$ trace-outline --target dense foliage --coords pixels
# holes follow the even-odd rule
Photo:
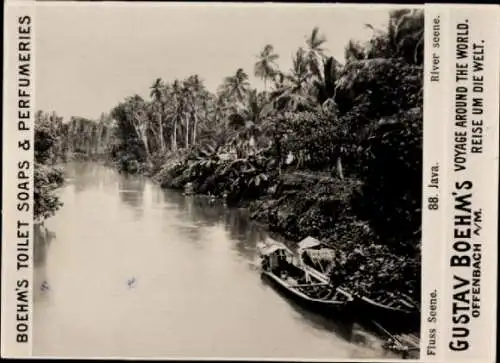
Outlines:
[[[391,12],[386,29],[373,29],[373,36],[365,43],[351,41],[345,48],[345,63],[326,55],[326,38],[316,27],[293,56],[291,70],[281,71],[276,63],[279,58],[273,45],[266,44],[256,60],[254,74],[266,81],[263,92],[252,88],[248,74],[241,67],[225,78],[215,94],[210,92],[198,75],[166,82],[158,77],[151,86],[149,100],[135,94],[125,99],[97,121],[74,118],[66,125],[57,124],[56,131],[40,129],[39,156],[46,161],[58,132],[66,142],[59,146],[63,153],[106,154],[123,172],[152,174],[162,186],[225,198],[228,203],[249,205],[253,216],[277,231],[297,240],[311,234],[336,247],[340,256],[333,280],[355,291],[374,295],[378,290],[401,291],[419,301],[420,235],[422,145],[422,94],[423,14],[422,10],[399,10]]]
[[[58,160],[58,156],[62,154],[62,139],[61,135],[62,123],[62,118],[58,117],[55,113],[49,114],[38,112],[35,117],[35,143],[34,154],[35,158],[34,179],[34,216],[35,222],[41,222],[55,214],[55,212],[63,205],[54,191],[64,183],[64,176],[62,170],[52,165]]]
[[[36,222],[40,222],[54,215],[55,213],[63,204],[55,193],[55,190],[63,184],[64,180],[64,176],[62,171],[60,168],[52,167],[39,163],[35,163],[34,178],[34,218]]]

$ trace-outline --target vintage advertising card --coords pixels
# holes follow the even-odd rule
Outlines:
[[[339,361],[494,362],[496,346],[496,307],[500,18],[498,5],[412,5],[11,1],[5,2],[4,46],[1,357],[94,358],[301,361]]]

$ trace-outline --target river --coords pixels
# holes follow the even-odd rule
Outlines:
[[[164,190],[146,178],[139,176],[125,176],[99,163],[80,163],[65,164],[67,183],[58,191],[65,206],[36,233],[35,248],[34,335],[33,352],[35,356],[81,357],[208,358],[274,358],[307,359],[390,358],[376,344],[352,344],[353,329],[303,310],[281,296],[261,279],[258,269],[256,244],[268,238],[266,232],[251,222],[242,210],[232,209],[200,197],[186,197],[175,191]]]

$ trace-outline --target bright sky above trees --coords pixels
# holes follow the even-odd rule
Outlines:
[[[124,4],[117,6],[90,4],[65,4],[58,2],[39,6],[36,19],[36,108],[55,111],[66,119],[73,115],[94,118],[109,110],[125,97],[135,93],[148,98],[150,85],[159,77],[167,81],[197,73],[210,91],[215,91],[225,76],[233,74],[241,66],[250,76],[252,86],[262,88],[264,83],[253,75],[257,56],[266,44],[272,44],[280,57],[277,62],[283,71],[291,67],[291,57],[298,47],[305,45],[305,39],[316,25],[327,38],[326,46],[328,53],[343,62],[345,46],[350,39],[366,40],[372,32],[363,25],[384,26],[388,19],[389,8],[374,6],[359,8],[318,5],[282,5],[264,6],[259,4],[222,6],[214,5]]]

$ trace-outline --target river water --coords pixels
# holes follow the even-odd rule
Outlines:
[[[114,170],[96,163],[73,163],[65,165],[68,183],[58,192],[65,206],[36,232],[35,251],[34,333],[33,354],[37,356],[181,358],[251,358],[330,359],[390,357],[369,339],[361,344],[354,344],[357,328],[330,321],[301,309],[278,294],[259,277],[256,244],[268,237],[263,230],[251,222],[242,210],[228,209],[218,203],[197,197],[186,197],[175,191],[163,190],[144,177],[121,175]]]

